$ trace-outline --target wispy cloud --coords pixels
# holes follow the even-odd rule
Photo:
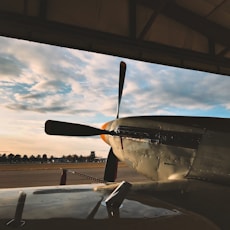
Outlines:
[[[8,131],[4,138],[11,132],[11,137],[24,142],[28,150],[33,148],[25,143],[31,143],[31,139],[42,139],[49,149],[54,148],[53,142],[48,140],[57,140],[44,135],[44,120],[49,119],[56,119],[99,126],[102,123],[115,118],[117,107],[118,81],[120,58],[99,54],[29,42],[25,41],[0,37],[0,100],[2,128]],[[120,112],[121,116],[148,115],[195,115],[228,117],[230,113],[230,104],[229,100],[230,94],[230,78],[202,72],[187,70],[123,59],[127,64],[126,78]],[[29,124],[25,121],[29,121],[35,131],[22,137],[22,133],[17,131]],[[86,151],[88,144],[86,139],[75,139],[79,145],[74,148],[80,148],[80,142]],[[68,140],[68,152],[74,151],[73,146]],[[96,145],[98,149],[104,149],[104,143]],[[38,149],[46,150],[43,146],[36,145]],[[8,126],[14,122],[16,129]],[[96,139],[90,139],[94,144]],[[40,129],[35,128],[39,124]],[[59,150],[55,147],[54,152]]]

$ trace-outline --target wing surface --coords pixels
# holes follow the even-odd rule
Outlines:
[[[96,228],[107,229],[109,225],[111,229],[150,229],[157,228],[164,229],[173,228],[180,229],[184,226],[188,229],[200,228],[205,229],[219,229],[211,221],[200,215],[164,201],[155,197],[156,194],[163,191],[167,192],[170,186],[174,192],[179,191],[184,186],[189,184],[185,181],[178,182],[177,185],[182,186],[179,190],[175,187],[171,187],[173,183],[148,184],[134,183],[129,193],[125,196],[121,206],[116,211],[109,214],[108,208],[104,203],[111,195],[111,191],[117,188],[118,184],[113,184],[109,185],[103,184],[77,185],[54,186],[6,189],[0,189],[0,229],[8,229],[12,222],[20,225],[23,223],[22,229],[38,229],[52,227],[55,229],[62,229],[68,226],[68,229],[75,229],[81,227],[88,229]],[[26,194],[24,202],[20,199],[22,193]]]

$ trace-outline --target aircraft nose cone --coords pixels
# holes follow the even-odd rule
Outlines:
[[[109,145],[110,145],[109,140],[109,135],[107,134],[101,134],[100,136],[102,140],[108,144]],[[110,131],[109,130],[110,126],[110,122],[106,122],[108,123],[103,124],[101,128],[101,129],[106,130]]]

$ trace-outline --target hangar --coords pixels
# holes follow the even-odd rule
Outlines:
[[[185,68],[204,71],[226,75],[230,75],[230,0],[201,0],[197,1],[179,0],[71,0],[64,1],[59,0],[0,0],[0,35],[15,38],[90,51],[123,57],[147,62],[156,63]]]

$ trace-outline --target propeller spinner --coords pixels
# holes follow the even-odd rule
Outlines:
[[[110,131],[106,130],[106,125],[107,123],[102,126],[102,129],[95,128],[90,126],[79,124],[63,122],[59,121],[47,120],[45,124],[45,132],[50,135],[74,136],[88,136],[101,135],[103,140],[103,135],[119,135],[113,131]],[[114,182],[117,176],[118,159],[114,153],[112,148],[111,147],[108,156],[104,174],[104,180],[108,182]],[[124,62],[120,62],[119,80],[118,101],[117,114],[116,119],[120,118],[119,117],[119,112],[122,95],[125,77],[126,69],[126,63]]]

